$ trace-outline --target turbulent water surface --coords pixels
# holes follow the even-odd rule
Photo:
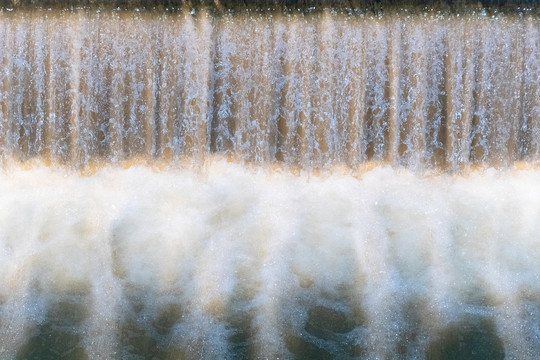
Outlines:
[[[291,358],[426,358],[430,359],[473,358],[535,359],[540,350],[540,245],[538,241],[540,208],[539,170],[503,171],[492,170],[461,176],[444,175],[425,177],[380,166],[357,177],[338,173],[316,176],[262,170],[252,171],[224,161],[215,161],[203,170],[154,171],[146,167],[106,168],[88,178],[40,167],[29,170],[14,170],[0,177],[0,260],[3,268],[0,278],[0,325],[2,357],[33,358],[65,356],[69,358]]]
[[[540,352],[540,144],[540,21],[535,7],[420,7],[261,9],[212,7],[156,8],[98,6],[65,8],[0,8],[0,359],[538,359]]]

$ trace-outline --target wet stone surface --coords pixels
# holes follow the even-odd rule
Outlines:
[[[160,335],[164,335],[168,334],[176,323],[180,321],[182,314],[182,307],[178,304],[168,304],[161,309],[159,313],[157,318],[153,321],[152,325]]]
[[[308,311],[308,319],[305,330],[314,336],[325,339],[333,339],[335,334],[341,334],[351,332],[355,327],[355,323],[347,314],[322,306],[316,306]]]
[[[81,303],[66,301],[51,305],[47,314],[45,321],[39,325],[34,329],[33,334],[23,346],[19,350],[16,355],[16,359],[24,360],[85,360],[90,359],[86,353],[82,343],[83,337],[80,333],[81,325],[87,316],[86,305]]]
[[[456,359],[465,360],[482,360],[486,359],[495,360],[501,360],[505,358],[505,352],[503,344],[501,340],[496,334],[494,323],[488,319],[471,316],[461,321],[452,323],[443,330],[437,340],[433,342],[427,347],[425,355],[427,360],[452,360]]]
[[[299,334],[291,334],[284,339],[288,351],[292,354],[294,359],[348,359],[361,358],[366,352],[362,346],[356,343],[358,337],[352,333],[356,327],[360,326],[362,322],[361,318],[349,313],[324,306],[315,306],[308,310],[308,315],[303,331]]]

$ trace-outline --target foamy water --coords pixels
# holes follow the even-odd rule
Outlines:
[[[147,167],[105,168],[90,176],[40,166],[25,170],[13,167],[0,176],[0,358],[168,358],[172,359],[301,358],[421,359],[480,358],[535,359],[540,352],[540,170],[487,170],[458,176],[444,175],[426,176],[382,166],[356,176],[334,172],[317,176],[264,169],[255,170],[222,161],[213,161],[203,168],[184,168],[156,171]]]
[[[287,7],[265,8],[210,5],[139,8],[130,0],[122,8],[99,2],[67,8],[53,0],[50,8],[17,3],[0,9],[0,359],[430,359],[539,359],[540,347],[540,155],[540,27],[538,7],[462,5],[353,7]]]

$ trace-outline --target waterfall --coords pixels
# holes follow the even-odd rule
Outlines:
[[[539,155],[540,47],[538,41],[540,28],[536,16],[525,11],[509,14],[482,9],[461,14],[435,10],[419,12],[358,13],[324,9],[313,13],[302,11],[257,11],[248,9],[231,13],[213,14],[203,8],[181,11],[105,10],[86,8],[64,11],[42,9],[0,12],[0,58],[3,64],[0,76],[0,146],[2,157],[24,161],[35,159],[84,167],[89,164],[116,163],[132,159],[169,162],[181,159],[200,159],[215,154],[254,164],[279,164],[311,169],[340,165],[357,168],[372,161],[416,169],[448,169],[454,172],[474,166],[509,166],[519,162],[537,162]]]
[[[537,5],[409,5],[393,2],[365,7],[326,4],[235,6],[221,2],[172,5],[112,4],[37,5],[30,3],[5,3],[0,9],[0,344],[0,359],[537,359],[540,353],[540,171],[540,18]]]

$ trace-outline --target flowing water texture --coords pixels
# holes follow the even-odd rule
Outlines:
[[[221,7],[217,5],[168,9],[101,6],[61,8],[3,7],[0,16],[0,359],[538,359],[540,352],[540,136],[540,17],[534,7],[511,8],[471,6],[460,9],[422,7],[262,9]]]
[[[540,154],[540,26],[536,14],[525,11],[506,13],[483,9],[469,10],[462,14],[438,10],[422,12],[401,10],[377,13],[324,9],[314,12],[240,10],[216,14],[201,8],[181,11],[80,9],[76,10],[21,10],[0,12],[0,144],[2,158],[37,159],[83,167],[94,162],[119,162],[131,159],[162,159],[168,161],[186,157],[197,160],[215,152],[238,160],[260,164],[277,163],[305,168],[317,168],[340,164],[355,167],[367,162],[383,162],[417,169],[442,168],[456,171],[474,165],[507,166],[519,161],[537,162]]]

